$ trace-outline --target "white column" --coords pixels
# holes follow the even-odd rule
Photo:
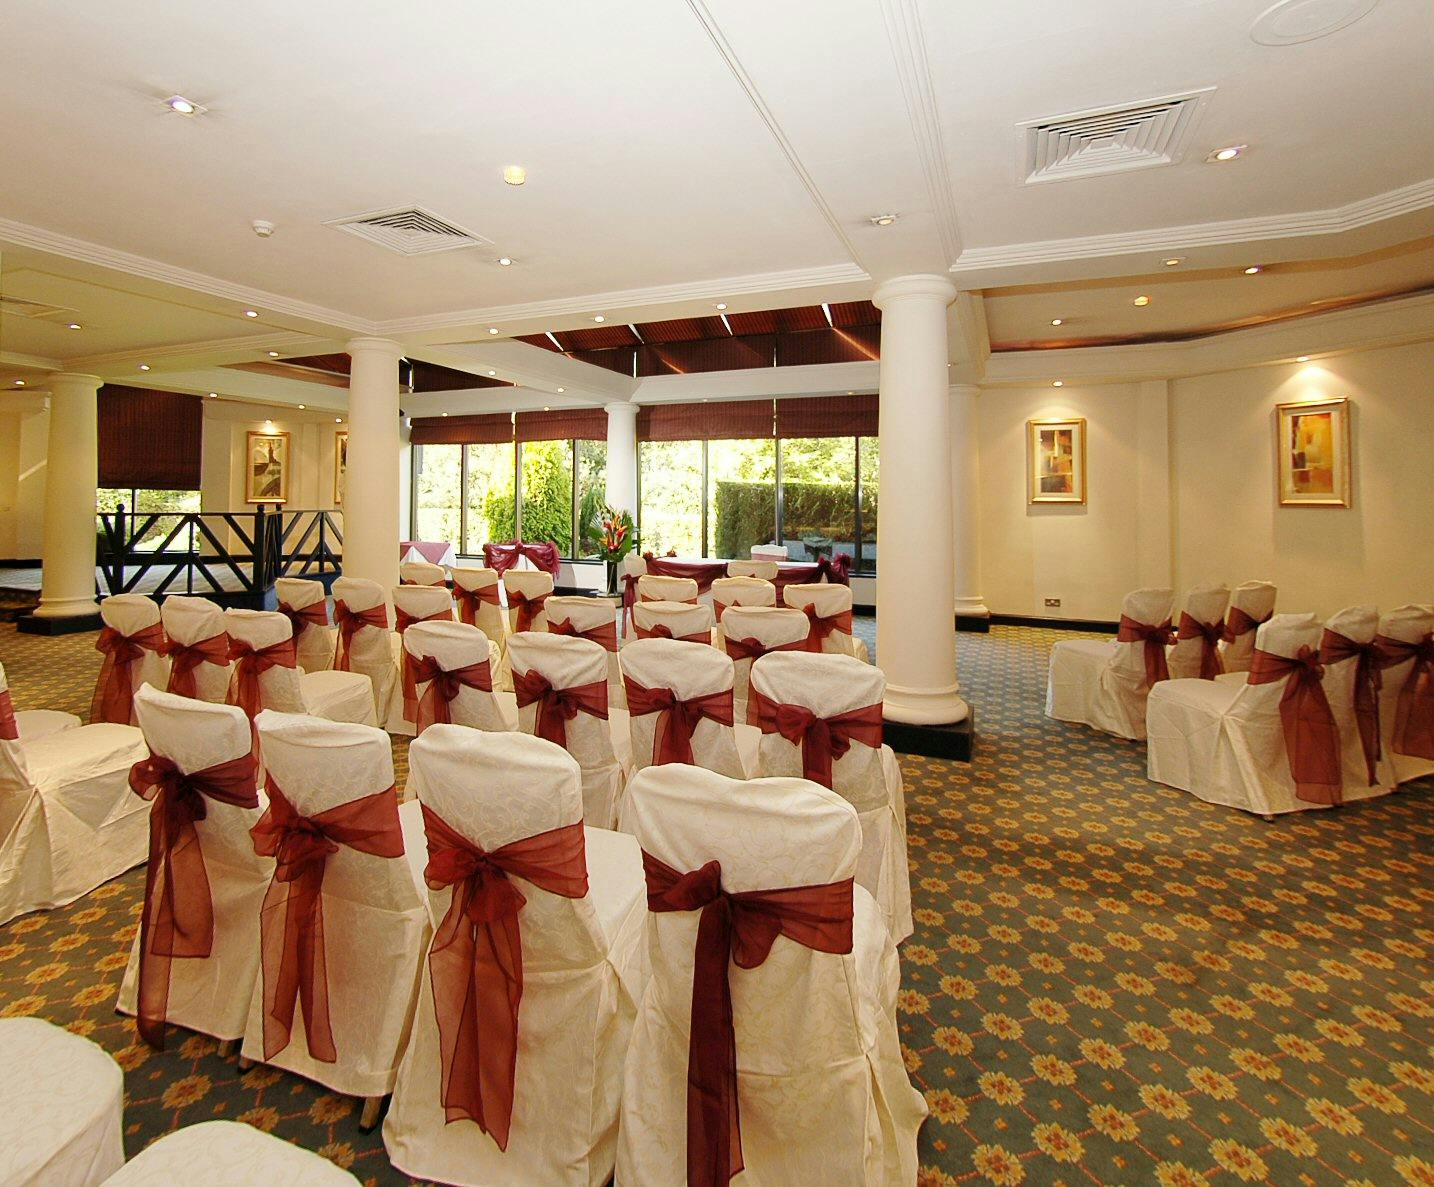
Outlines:
[[[346,347],[350,356],[348,466],[345,492],[343,574],[377,581],[386,589],[398,583],[398,546],[400,539],[400,440],[398,364],[403,350],[396,342],[379,338],[355,338]]]
[[[614,402],[606,405],[607,422],[606,495],[607,503],[616,510],[628,510],[635,518],[637,511],[637,457],[636,424],[639,406],[626,402]]]
[[[1137,389],[1137,461],[1138,495],[1136,540],[1137,578],[1142,587],[1164,588],[1173,585],[1173,544],[1169,420],[1169,383],[1163,380],[1141,382]]]
[[[59,373],[49,375],[50,405],[45,480],[41,603],[34,613],[36,617],[61,618],[97,614],[96,587],[97,392],[103,381],[96,375]]]
[[[978,399],[981,390],[977,385],[961,384],[950,387],[953,536],[955,575],[955,607],[957,615],[983,617],[990,616],[982,595],[979,491]]]
[[[952,536],[950,397],[948,390],[947,308],[957,294],[950,282],[938,275],[912,275],[883,282],[872,298],[883,313],[879,388],[881,481],[880,504],[881,559],[877,579],[877,659],[887,678],[885,714],[890,720],[916,724],[946,724],[965,720],[969,708],[957,694],[954,606],[954,560]]]

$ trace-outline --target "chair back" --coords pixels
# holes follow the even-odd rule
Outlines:
[[[232,608],[224,611],[224,625],[231,639],[246,644],[256,651],[282,644],[292,638],[292,625],[287,617],[281,613]],[[257,675],[261,708],[288,713],[305,713],[305,707],[298,668],[275,664]],[[242,660],[234,664],[227,699],[228,705],[238,705]]]
[[[778,564],[773,560],[752,560],[730,560],[727,565],[727,573],[730,578],[754,578],[774,583],[778,574]]]
[[[1276,614],[1258,628],[1254,650],[1265,651],[1284,658],[1295,658],[1304,646],[1317,654],[1324,626],[1314,613]],[[1280,740],[1279,745],[1283,752],[1283,737],[1280,731],[1280,701],[1285,689],[1285,680],[1277,680],[1255,685],[1246,683],[1228,709],[1230,715],[1248,720],[1257,719],[1273,722],[1273,729]]]
[[[29,793],[34,790],[34,783],[25,758],[23,747],[18,738],[18,728],[15,721],[12,700],[4,667],[0,663],[0,838],[7,836],[13,823],[19,817]]]
[[[730,658],[711,646],[668,639],[654,638],[633,640],[621,652],[624,680],[647,689],[668,689],[677,700],[688,702],[734,690],[734,667]],[[723,724],[705,715],[698,719],[691,733],[692,764],[732,778],[744,778],[745,774],[736,744],[733,726]],[[628,698],[633,765],[639,769],[655,764],[662,727],[667,726],[662,712],[639,713],[633,708],[631,692]]]
[[[568,634],[590,639],[611,652],[617,651],[617,611],[612,601],[603,598],[553,595],[545,603],[547,628],[550,633]]]
[[[1256,643],[1256,633],[1253,627],[1231,637],[1232,628],[1250,623],[1259,624],[1268,619],[1273,612],[1277,591],[1275,584],[1263,581],[1246,581],[1236,586],[1230,597],[1223,662],[1226,672],[1248,671]]]
[[[1402,740],[1395,736],[1400,717],[1400,700],[1405,698],[1406,706],[1424,701],[1417,688],[1405,689],[1414,671],[1415,657],[1411,655],[1382,668],[1380,695],[1380,724],[1384,750],[1395,760],[1402,781],[1428,774],[1428,764],[1434,757],[1410,753],[1408,735]],[[1378,636],[1404,644],[1419,644],[1429,639],[1434,629],[1434,609],[1424,605],[1406,604],[1387,613],[1380,620]],[[1412,718],[1416,727],[1410,731],[1418,744],[1425,735],[1419,726],[1420,716],[1416,711]]]
[[[336,635],[330,623],[327,601],[327,591],[321,581],[302,578],[280,578],[274,583],[278,607],[281,611],[286,607],[293,611],[302,611],[314,607],[322,607],[323,623],[302,623],[296,629],[295,639],[298,665],[307,672],[324,671],[332,667]]]
[[[791,583],[783,588],[782,594],[785,605],[802,611],[808,618],[810,625],[809,644],[810,650],[854,656],[856,652],[851,623],[853,596],[849,586],[835,583]]]
[[[178,595],[167,597],[161,606],[161,619],[165,632],[171,643],[186,646],[206,641],[225,634],[223,611],[217,604],[204,598]],[[193,670],[197,699],[222,704],[227,697],[232,667],[228,662],[218,663],[205,659]],[[171,670],[171,683],[175,676]]]
[[[1362,690],[1360,655],[1353,654],[1341,659],[1325,658],[1324,690],[1339,731],[1345,788],[1354,789],[1371,786],[1370,769],[1373,764],[1376,782],[1389,772],[1381,772],[1377,726],[1378,685],[1380,681],[1377,664],[1366,662]],[[1340,636],[1359,646],[1371,646],[1379,629],[1379,613],[1372,604],[1345,608],[1324,621],[1325,632]],[[1359,714],[1362,705],[1366,713],[1370,753],[1366,753]],[[1371,695],[1368,673],[1374,674],[1375,690]]]
[[[401,585],[433,586],[446,585],[447,573],[443,566],[426,561],[406,561],[399,564],[399,577]]]
[[[696,603],[699,595],[699,587],[696,580],[689,578],[648,574],[644,573],[637,581],[637,601],[664,601]]]
[[[162,623],[160,607],[150,596],[139,594],[120,594],[103,598],[98,606],[103,624],[128,637]],[[130,667],[132,686],[136,690],[144,683],[163,690],[167,683],[169,671],[169,661],[162,651],[145,648],[140,657]]]
[[[521,615],[519,605],[515,602],[514,593],[529,600],[549,597],[554,589],[554,578],[546,571],[534,569],[511,569],[503,574],[502,579],[508,610],[508,628],[510,635],[523,629],[534,631],[547,631],[546,602],[533,611],[530,624],[525,626],[520,623]]]
[[[646,561],[640,553],[630,552],[621,563],[621,571],[624,576],[641,576],[647,572],[647,566]]]
[[[632,608],[634,639],[669,638],[695,643],[704,642],[710,645],[712,628],[715,622],[712,606],[690,602],[674,601],[640,601]]]
[[[413,625],[419,622],[444,621],[456,621],[456,615],[453,600],[445,585],[412,585],[394,586],[391,591],[395,612],[395,628],[401,636]]]
[[[352,637],[348,651],[349,670],[371,675],[377,687],[380,680],[390,683],[392,678],[393,654],[390,636],[393,624],[393,616],[387,595],[381,585],[368,579],[343,577],[335,580],[332,591],[335,603],[335,620],[337,626],[339,615],[337,607],[341,601],[349,610],[357,613],[384,607],[387,626],[382,628],[365,623],[358,626]],[[343,643],[341,637],[337,645],[342,649]]]
[[[1143,626],[1158,626],[1170,621],[1173,602],[1173,590],[1166,588],[1150,588],[1137,590],[1125,596],[1122,603],[1121,616]],[[1143,686],[1147,680],[1146,652],[1147,644],[1142,639],[1130,642],[1117,641],[1115,652],[1110,661],[1109,669],[1116,677],[1125,682]]]
[[[804,648],[809,634],[809,622],[804,612],[789,607],[763,606],[732,606],[723,614],[723,647],[734,663],[735,687],[739,710],[745,707],[752,657],[744,653],[753,649]]]
[[[594,685],[601,685],[601,702],[606,713],[609,666],[608,654],[601,646],[588,640],[535,631],[515,634],[510,638],[508,652],[515,683],[526,673],[534,672],[557,690]],[[607,718],[580,710],[565,723],[566,749],[585,769],[611,766],[615,761]],[[521,705],[521,697],[518,711],[521,731],[531,734],[537,733],[539,704]]]
[[[1194,587],[1186,594],[1185,605],[1177,625],[1177,637],[1169,653],[1168,664],[1171,678],[1197,678],[1201,676],[1203,659],[1205,672],[1213,674],[1212,664],[1206,657],[1207,648],[1213,648],[1218,661],[1218,640],[1207,642],[1207,636],[1196,633],[1180,637],[1179,629],[1186,616],[1201,626],[1208,628],[1223,624],[1230,595],[1228,587],[1222,584],[1208,584]]]
[[[712,584],[712,599],[716,619],[719,624],[725,611],[732,606],[776,606],[776,589],[771,580],[757,576],[733,576],[715,579]]]
[[[431,657],[445,671],[453,671],[479,664],[490,664],[489,681],[491,685],[498,674],[491,671],[491,651],[488,638],[481,630],[465,623],[436,621],[415,623],[403,636],[403,645],[411,661]],[[503,731],[509,729],[492,692],[460,685],[452,701],[448,702],[450,723],[487,731]],[[424,681],[415,684],[420,703],[430,682]]]
[[[479,601],[471,615],[464,610],[460,601],[460,620],[479,628],[491,639],[503,646],[507,634],[506,619],[500,600],[494,601]],[[455,568],[451,571],[455,593],[459,590],[471,591],[490,590],[497,591],[501,589],[501,578],[495,569],[482,567],[470,568]],[[492,596],[501,599],[501,595],[495,592]]]

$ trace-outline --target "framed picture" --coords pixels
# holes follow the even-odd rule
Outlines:
[[[1061,420],[1033,420],[1027,422],[1028,440],[1028,501],[1033,504],[1042,503],[1085,504],[1086,500],[1086,421],[1082,418]]]
[[[336,506],[341,506],[343,502],[347,463],[348,431],[340,431],[335,434],[334,471],[334,480],[333,501]]]
[[[250,431],[247,435],[247,463],[245,475],[245,498],[247,503],[284,503],[288,501],[290,461],[290,433],[269,433]]]
[[[1350,434],[1350,402],[1346,397],[1327,401],[1278,404],[1276,410],[1276,435],[1279,505],[1350,507],[1351,473]]]

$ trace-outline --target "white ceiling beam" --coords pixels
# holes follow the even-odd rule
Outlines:
[[[879,361],[860,361],[843,363],[784,367],[767,367],[738,370],[647,377],[638,382],[633,401],[640,404],[655,404],[756,399],[778,396],[842,395],[851,393],[876,391],[879,377]]]
[[[213,392],[226,399],[276,406],[305,404],[307,408],[341,413],[346,411],[348,403],[348,388],[223,367],[141,372],[114,371],[103,376],[107,382],[121,385],[201,395]]]
[[[498,378],[555,395],[561,387],[569,397],[581,397],[588,403],[630,399],[637,380],[607,369],[569,358],[556,352],[511,339],[496,338],[490,342],[442,345],[418,345],[406,347],[407,356],[478,376]],[[496,392],[505,389],[482,389]]]

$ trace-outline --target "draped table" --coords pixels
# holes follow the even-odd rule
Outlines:
[[[401,541],[399,547],[399,560],[405,562],[417,558],[430,563],[447,566],[453,565],[457,561],[452,543],[437,541]]]
[[[781,592],[788,584],[820,582],[823,578],[830,583],[849,585],[851,557],[843,553],[831,559],[823,557],[814,562],[778,562],[778,573],[774,582],[780,599]],[[689,578],[697,582],[699,594],[708,593],[714,580],[727,576],[728,560],[712,559],[683,560],[675,558],[644,555],[647,574],[654,575]],[[629,574],[624,577],[622,601],[625,617],[636,602],[637,576]]]
[[[488,543],[483,545],[484,564],[501,574],[515,567],[521,557],[525,557],[539,569],[548,572],[556,579],[560,571],[560,557],[556,545],[546,542],[537,543],[517,541],[501,543]]]

